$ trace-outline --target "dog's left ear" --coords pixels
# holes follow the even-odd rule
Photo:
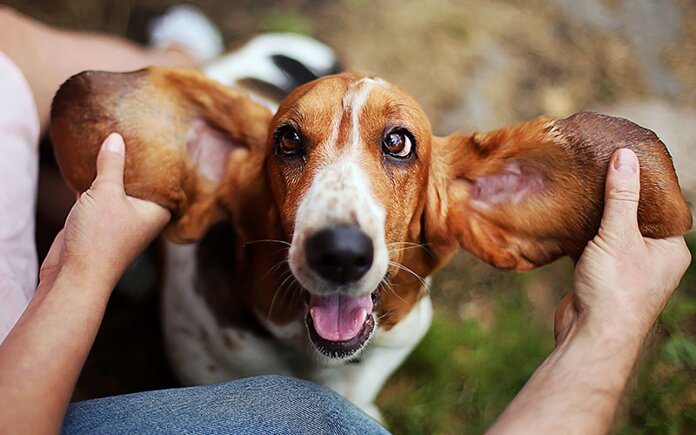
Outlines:
[[[432,165],[425,218],[426,238],[435,245],[451,245],[454,241],[485,261],[499,268],[524,271],[546,264],[563,255],[578,256],[597,232],[603,209],[605,176],[611,156],[618,148],[630,148],[637,154],[640,165],[641,190],[638,211],[638,223],[643,236],[654,238],[683,234],[691,228],[692,216],[680,190],[670,155],[664,145],[654,133],[624,119],[584,112],[562,120],[539,119],[484,134],[462,135],[457,134],[433,140]]]

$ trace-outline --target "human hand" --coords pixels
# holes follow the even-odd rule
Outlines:
[[[64,272],[92,282],[98,282],[112,289],[130,264],[160,232],[170,219],[170,213],[164,208],[154,203],[125,195],[123,179],[125,159],[125,143],[120,135],[113,133],[103,143],[97,159],[97,175],[91,187],[81,195],[67,217],[64,229],[58,234],[41,268],[40,277],[41,284],[49,284],[55,280],[57,275]]]
[[[661,239],[642,238],[637,221],[637,215],[640,185],[638,160],[632,150],[620,149],[612,156],[607,175],[604,213],[598,235],[588,244],[576,265],[573,291],[563,299],[556,313],[555,326],[556,343],[560,344],[575,326],[613,338],[635,340],[639,343],[644,339],[689,265],[691,257],[683,238],[678,236]]]

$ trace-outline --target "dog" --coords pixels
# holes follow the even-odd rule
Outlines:
[[[603,207],[604,179],[611,153],[624,146],[636,152],[640,161],[642,187],[638,215],[642,235],[656,238],[682,234],[691,228],[692,216],[682,195],[667,148],[652,132],[623,119],[583,111],[565,119],[540,118],[486,133],[433,136],[428,119],[416,101],[403,90],[381,78],[359,73],[330,75],[301,86],[284,99],[275,113],[240,91],[225,86],[191,70],[152,67],[129,73],[83,72],[65,82],[54,98],[50,133],[58,163],[67,182],[78,192],[88,189],[95,176],[96,155],[103,139],[112,131],[121,132],[126,142],[125,186],[127,194],[153,201],[171,210],[173,219],[164,232],[167,239],[163,304],[165,341],[173,368],[184,384],[202,384],[266,373],[295,375],[328,386],[379,419],[374,401],[383,384],[425,334],[433,316],[427,281],[461,247],[499,269],[529,271],[568,254],[576,259],[598,230]]]

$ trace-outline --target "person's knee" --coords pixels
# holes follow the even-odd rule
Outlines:
[[[260,395],[285,398],[286,400],[301,401],[319,396],[332,396],[337,394],[332,391],[321,386],[308,381],[287,376],[277,375],[263,375],[238,380],[227,383],[219,384],[220,388],[225,391],[233,391],[237,393],[242,390],[251,395]]]
[[[310,389],[311,390],[323,390],[325,388],[308,381],[288,376],[278,375],[263,375],[257,377],[258,381],[266,385],[267,387],[280,390],[293,391]]]
[[[317,413],[332,412],[333,409],[344,405],[351,406],[346,400],[333,391],[327,388],[308,381],[286,376],[274,375],[265,375],[236,380],[231,382],[219,384],[212,390],[208,390],[209,393],[230,402],[239,402],[243,397],[245,406],[255,407],[259,404],[272,405],[282,408],[290,404],[293,409],[312,410]]]

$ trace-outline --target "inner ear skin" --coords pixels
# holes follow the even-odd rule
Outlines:
[[[186,150],[198,173],[216,185],[220,183],[227,171],[227,162],[230,153],[244,146],[238,141],[236,141],[219,130],[212,127],[203,119],[198,118],[191,121],[186,137]]]

